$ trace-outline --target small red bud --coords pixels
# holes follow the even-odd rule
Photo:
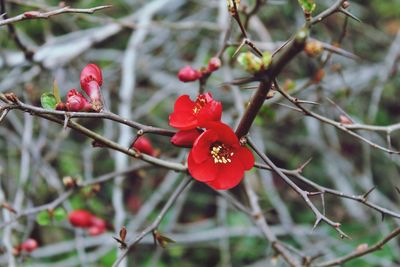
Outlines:
[[[67,109],[67,108],[65,104],[66,103],[61,102],[59,104],[58,102],[55,109],[57,110],[64,111],[68,110]]]
[[[85,66],[81,73],[80,77],[80,81],[81,87],[89,97],[91,100],[93,106],[96,111],[100,111],[103,107],[100,90],[100,87],[103,83],[102,73],[100,68],[97,65],[93,64],[87,64],[89,65]]]
[[[190,66],[186,66],[182,68],[181,68],[178,73],[178,79],[183,82],[189,82],[198,80],[202,75],[203,74],[199,71],[195,69]]]
[[[106,228],[106,223],[103,219],[96,217],[93,216],[91,221],[91,225],[88,229],[88,234],[92,236],[100,235],[101,234],[105,232]]]
[[[105,232],[105,229],[100,228],[96,226],[91,226],[90,228],[89,226],[87,233],[92,236],[96,236],[101,234]]]
[[[353,123],[347,116],[341,115],[340,114],[339,120],[340,118],[340,123],[348,125],[353,124]]]
[[[31,252],[38,248],[38,242],[34,239],[30,238],[28,239],[21,244],[20,249],[30,253]]]
[[[94,216],[89,212],[85,210],[74,210],[76,211],[72,211],[69,215],[69,221],[73,226],[77,227],[86,228],[92,226],[92,221]]]
[[[140,136],[135,142],[132,147],[139,151],[139,152],[153,156],[155,155],[155,151],[149,139],[148,138],[144,136]]]
[[[217,70],[221,67],[222,64],[220,59],[217,57],[212,57],[208,63],[208,70],[209,72],[213,72]]]
[[[71,89],[67,94],[66,109],[69,111],[75,112],[80,111],[88,111],[91,109],[91,105],[84,96],[75,89]]]
[[[85,88],[87,87],[87,83],[91,82],[92,81],[96,81],[100,87],[101,86],[102,86],[103,81],[101,69],[95,64],[87,64],[83,69],[80,75],[80,81],[82,89],[84,89],[86,92]]]
[[[188,148],[192,147],[195,140],[200,136],[201,133],[202,132],[196,129],[191,129],[193,130],[180,131],[175,134],[170,140],[173,145],[180,147],[188,147]]]
[[[28,19],[35,18],[37,18],[40,14],[40,12],[36,11],[26,11],[28,12],[24,12],[24,17]]]

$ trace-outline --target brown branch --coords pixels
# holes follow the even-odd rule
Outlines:
[[[358,258],[376,251],[379,250],[388,242],[399,235],[400,235],[400,228],[397,228],[394,230],[381,240],[370,247],[366,249],[356,250],[352,252],[345,256],[329,261],[321,263],[316,265],[316,267],[323,267],[336,266],[341,265],[353,259]]]
[[[341,123],[330,119],[313,112],[307,109],[302,106],[298,99],[292,96],[280,88],[277,82],[275,80],[275,89],[283,96],[301,110],[304,115],[312,117],[320,121],[331,125],[362,141],[373,147],[381,150],[390,154],[400,154],[400,151],[395,151],[391,149],[386,148],[377,144],[358,134],[350,130],[353,129],[376,130],[384,131],[388,132],[400,129],[400,124],[397,124],[385,127],[379,126],[363,125],[357,125],[355,126],[351,124],[350,125]]]
[[[152,224],[147,227],[137,236],[132,240],[127,242],[127,249],[123,251],[123,252],[114,263],[112,267],[117,267],[135,245],[147,235],[157,229],[162,220],[168,211],[172,206],[180,195],[188,185],[189,186],[193,180],[190,176],[185,178],[184,178],[175,190],[168,199],[166,203]]]
[[[109,112],[92,113],[90,112],[73,112],[53,110],[46,109],[23,103],[17,99],[13,104],[6,105],[0,108],[0,111],[4,109],[6,110],[17,109],[34,114],[45,114],[50,115],[61,116],[71,118],[96,118],[107,119],[124,124],[131,127],[142,131],[142,134],[147,133],[152,133],[165,136],[173,136],[177,131],[164,129],[146,125],[130,120],[123,118],[115,113]],[[7,95],[0,93],[0,98],[3,102],[7,102]]]
[[[46,113],[37,112],[37,110],[31,108],[27,109],[21,108],[21,102],[13,95],[13,102],[8,99],[4,94],[0,94],[0,99],[2,100],[7,104],[11,104],[13,103],[18,105],[18,109],[31,114],[57,123],[63,126],[64,125],[81,133],[94,140],[96,144],[101,144],[101,145],[123,153],[127,155],[147,162],[155,165],[167,168],[173,170],[182,172],[186,172],[187,168],[185,165],[160,159],[146,154],[140,153],[136,150],[124,147],[113,141],[101,135],[94,132],[78,123],[68,119],[68,113],[65,113],[67,119],[65,121],[64,119],[54,115]],[[48,111],[51,112],[60,112],[58,111]],[[95,113],[85,113],[88,114],[97,114]]]
[[[320,185],[301,175],[302,170],[302,166],[295,170],[289,170],[281,168],[280,169],[283,173],[292,177],[314,188],[316,191],[321,193],[321,195],[326,194],[334,195],[335,196],[352,200],[359,202],[366,206],[375,210],[383,214],[387,215],[391,217],[400,219],[400,213],[392,211],[386,208],[380,206],[368,200],[363,196],[366,194],[360,195],[349,195],[340,191],[333,189]],[[273,171],[270,166],[264,164],[256,163],[255,166],[257,168]]]
[[[26,216],[39,213],[41,211],[54,209],[71,196],[77,189],[96,184],[104,183],[117,176],[118,176],[151,166],[145,163],[141,162],[121,171],[112,172],[104,175],[102,175],[97,178],[84,182],[79,183],[79,182],[75,184],[75,187],[64,192],[51,202],[35,207],[27,209],[17,213],[11,220],[0,223],[0,229]]]
[[[247,140],[250,146],[256,153],[267,165],[271,167],[272,170],[300,196],[301,196],[309,208],[312,210],[316,217],[316,221],[314,225],[314,228],[322,221],[333,227],[340,235],[341,238],[348,237],[340,228],[340,223],[335,222],[331,220],[321,213],[311,201],[309,197],[311,193],[303,190],[298,186],[279,168],[262,152],[258,149],[249,137]],[[320,194],[323,192],[317,192]]]
[[[61,14],[70,13],[79,13],[92,14],[97,11],[109,8],[112,6],[110,5],[104,5],[86,9],[79,9],[75,8],[65,7],[51,11],[46,12],[32,11],[25,12],[22,14],[7,19],[1,20],[0,21],[0,26],[2,26],[13,23],[25,20],[36,19],[47,19],[53,16]]]

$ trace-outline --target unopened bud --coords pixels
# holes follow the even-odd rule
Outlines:
[[[220,59],[217,57],[213,57],[209,60],[208,65],[208,70],[209,72],[213,72],[217,70],[221,67],[222,64]]]
[[[323,46],[321,42],[317,41],[309,41],[311,42],[307,42],[304,49],[305,52],[308,56],[313,57],[319,56],[323,51]]]
[[[195,69],[190,66],[186,66],[182,68],[181,68],[178,73],[178,79],[183,82],[190,82],[198,80],[202,75],[203,74],[199,71]]]

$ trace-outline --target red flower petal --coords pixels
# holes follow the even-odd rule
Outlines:
[[[176,146],[185,147],[192,147],[196,139],[200,136],[202,132],[200,130],[196,129],[191,129],[193,130],[180,131],[175,134],[171,139],[171,143]]]
[[[209,186],[217,190],[225,190],[230,189],[234,187],[239,184],[242,179],[244,175],[244,172],[243,167],[239,160],[236,158],[237,159],[233,159],[231,163],[227,164],[218,164],[219,170],[217,177],[213,180],[207,183]]]
[[[246,147],[240,147],[237,151],[236,153],[238,158],[242,164],[244,168],[244,170],[250,170],[254,165],[255,160],[253,155],[250,150]]]
[[[193,155],[193,158],[196,163],[200,163],[208,159],[212,159],[210,152],[210,148],[211,144],[218,140],[218,137],[215,132],[211,130],[206,130],[208,131],[203,132],[196,140],[193,145],[193,147],[190,153]]]
[[[196,128],[198,126],[198,122],[196,118],[192,113],[186,112],[174,112],[176,113],[172,113],[169,117],[169,125],[173,127],[182,130],[188,130]]]
[[[221,122],[209,122],[204,124],[204,126],[207,130],[211,130],[217,134],[218,138],[218,140],[225,144],[235,147],[238,147],[239,143],[239,141],[237,137],[231,128],[227,125]]]
[[[200,127],[203,123],[206,123],[210,121],[217,121],[217,122],[221,120],[222,112],[222,106],[221,102],[215,101],[213,100],[205,105],[199,112],[197,116],[198,118],[199,123]]]
[[[196,163],[193,158],[193,152],[192,150],[189,154],[188,159],[188,166],[189,172],[192,176],[195,179],[202,182],[208,182],[214,180],[219,171],[217,166],[213,161],[211,157],[200,163]]]
[[[135,142],[133,145],[133,148],[137,149],[139,152],[153,156],[155,155],[155,151],[150,140],[146,137],[144,136],[140,136]]]
[[[192,111],[195,105],[195,102],[192,101],[188,95],[181,95],[176,101],[174,105],[174,112],[179,111],[184,111],[188,110]]]

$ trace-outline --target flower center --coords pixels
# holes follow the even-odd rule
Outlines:
[[[194,115],[198,113],[207,103],[207,101],[204,95],[199,95],[196,100],[195,105],[193,109],[193,113]]]
[[[223,144],[218,142],[215,143],[214,142],[210,148],[210,153],[214,160],[214,163],[222,163],[224,164],[231,163],[231,158],[234,154],[234,152],[232,152],[230,148]]]

